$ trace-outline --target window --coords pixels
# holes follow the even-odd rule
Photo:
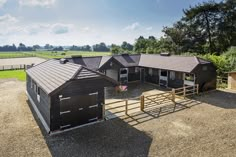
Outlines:
[[[121,69],[120,74],[128,74],[128,70],[126,69]]]
[[[174,71],[170,71],[170,78],[171,80],[175,80],[175,72]]]
[[[161,69],[161,76],[163,76],[167,77],[167,71],[162,71]]]
[[[188,81],[194,81],[194,75],[189,73],[185,73],[185,80]]]
[[[202,69],[203,71],[207,71],[208,69],[208,67],[207,66],[203,66]]]
[[[135,67],[135,73],[138,73],[140,71],[139,67]]]
[[[152,76],[153,74],[153,70],[154,69],[150,68],[149,67],[148,74]]]
[[[37,99],[39,103],[40,101],[40,94],[41,90],[38,86],[37,89]]]

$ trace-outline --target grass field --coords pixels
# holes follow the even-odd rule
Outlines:
[[[26,79],[26,75],[24,70],[11,70],[7,71],[0,71],[0,79],[15,78],[16,78],[21,81],[25,81]]]
[[[30,53],[18,52],[0,52],[0,59],[11,58],[15,58],[30,57],[34,57],[35,55],[35,54],[28,52]]]
[[[0,52],[0,59],[7,58],[14,58],[29,57],[33,57],[50,58],[59,58],[70,57],[74,55],[89,56],[104,56],[111,55],[111,52],[95,52],[77,51],[57,51],[56,53],[51,51],[33,51],[29,52]]]

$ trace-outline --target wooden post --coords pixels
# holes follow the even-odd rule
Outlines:
[[[172,88],[172,99],[175,103],[175,90],[176,89]]]
[[[197,89],[196,88],[197,92],[196,90],[198,96],[199,92],[199,84],[196,85]]]
[[[144,96],[143,94],[140,98],[140,110],[143,111],[144,111]]]
[[[183,94],[185,95],[183,95],[185,99],[186,93],[186,87],[184,85],[183,90]]]
[[[128,100],[125,100],[125,114],[128,115]]]
[[[175,90],[176,89],[172,88],[172,100],[174,104],[174,108],[173,111],[174,112],[176,107],[175,96]]]

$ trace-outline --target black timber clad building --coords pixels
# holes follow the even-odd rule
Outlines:
[[[102,72],[109,77],[123,84],[133,81],[137,81],[153,83],[162,86],[173,88],[183,87],[185,85],[192,85],[199,84],[200,91],[208,90],[216,88],[216,67],[209,61],[193,56],[179,56],[171,55],[139,54],[135,54],[131,55],[127,54],[122,54],[122,55],[91,57],[87,57],[67,58],[70,62],[83,65],[94,70]]]
[[[87,68],[81,65],[70,63],[65,60],[48,60],[31,68],[26,71],[27,75],[27,91],[28,97],[33,107],[40,119],[44,126],[46,131],[50,133],[98,121],[103,120],[104,116],[104,110],[103,105],[105,100],[104,95],[104,87],[115,86],[119,83],[100,73]]]

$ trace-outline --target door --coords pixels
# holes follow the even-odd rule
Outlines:
[[[92,122],[97,121],[99,116],[99,109],[100,109],[97,102],[97,94],[99,93],[90,93],[92,94],[83,95],[79,95],[71,97],[61,98],[60,99],[60,116],[61,124],[60,122],[61,129],[65,129],[85,124]]]
[[[106,70],[106,76],[107,76],[117,81],[118,81],[118,70],[114,69],[110,69]]]
[[[140,70],[140,80],[143,84],[145,81],[145,70],[146,69],[142,68]]]
[[[166,70],[160,70],[159,73],[159,85],[167,87],[168,85],[168,71]]]
[[[121,68],[120,71],[120,80],[121,84],[127,84],[128,82],[128,68]]]

